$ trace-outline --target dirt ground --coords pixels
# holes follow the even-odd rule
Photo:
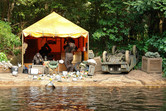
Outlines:
[[[104,74],[100,72],[94,74],[96,75],[92,76],[83,77],[83,79],[74,81],[73,80],[72,78],[67,78],[69,79],[62,78],[62,80],[61,82],[55,81],[57,80],[51,79],[54,81],[52,81],[55,86],[120,86],[156,86],[154,87],[166,86],[166,78],[164,78],[163,79],[162,74],[148,74],[140,70],[134,70],[127,74]],[[50,81],[50,77],[46,77],[48,76],[46,75],[41,79],[38,75],[38,78],[34,80],[33,77],[33,75],[25,74],[18,74],[18,76],[16,77],[11,75],[13,74],[10,73],[0,73],[0,87],[7,86],[43,86],[47,85]]]

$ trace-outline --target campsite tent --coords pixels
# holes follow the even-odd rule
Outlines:
[[[56,60],[62,59],[61,58],[64,52],[63,45],[64,47],[64,42],[65,38],[72,38],[74,41],[77,47],[82,53],[81,55],[84,60],[88,58],[89,42],[89,32],[75,24],[56,13],[54,12],[52,12],[52,13],[35,23],[28,27],[22,31],[22,43],[26,42],[28,44],[28,48],[26,50],[25,54],[22,53],[22,64],[26,63],[30,63],[32,61],[33,57],[41,48],[46,42],[52,41],[49,45],[52,51],[51,52],[52,55],[54,55],[53,59]]]

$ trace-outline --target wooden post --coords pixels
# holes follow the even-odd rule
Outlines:
[[[24,39],[23,32],[22,33],[22,68],[24,64],[24,60],[23,47]]]
[[[61,65],[58,63],[58,74],[59,74],[59,65]],[[58,61],[59,62],[59,61]]]

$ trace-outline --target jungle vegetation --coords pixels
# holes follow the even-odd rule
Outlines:
[[[101,55],[104,50],[111,50],[113,45],[117,45],[121,49],[131,49],[134,44],[136,44],[138,49],[141,56],[145,54],[148,51],[156,52],[157,50],[163,58],[163,69],[166,73],[166,1],[164,0],[0,0],[0,51],[8,55],[15,55],[19,54],[17,47],[21,45],[20,38],[22,30],[32,24],[54,11],[78,25],[89,31],[90,39],[90,48],[94,51],[96,55]]]

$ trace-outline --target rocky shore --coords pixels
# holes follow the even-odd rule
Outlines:
[[[119,87],[124,86],[162,86],[166,86],[166,78],[164,78],[163,79],[162,74],[148,74],[140,70],[134,70],[127,74],[109,74],[97,73],[93,76],[87,77],[80,80],[73,81],[72,79],[68,79],[62,78],[62,81],[60,82],[54,81],[53,79],[52,83],[56,86],[115,86]],[[10,73],[0,73],[0,87],[15,86],[44,86],[50,82],[50,81],[49,77],[45,77],[44,79],[38,79],[34,80],[32,75],[24,74],[18,74],[18,76],[16,77],[11,75],[13,74]]]

